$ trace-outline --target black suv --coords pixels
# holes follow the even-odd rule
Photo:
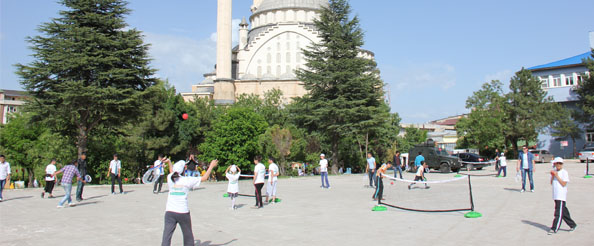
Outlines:
[[[427,141],[412,148],[409,152],[409,163],[410,171],[415,171],[415,166],[414,161],[419,152],[421,152],[427,164],[430,169],[439,170],[443,173],[448,173],[451,171],[457,172],[461,167],[461,165],[458,158],[449,156],[445,150],[441,150],[436,147],[434,142],[432,139],[428,139]]]

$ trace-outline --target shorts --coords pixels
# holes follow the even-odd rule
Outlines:
[[[277,183],[277,181],[273,181],[272,185],[269,181],[266,182],[267,186],[267,190],[266,192],[268,196],[276,196],[276,192],[277,188],[276,189]]]
[[[229,197],[232,198],[237,198],[238,197],[238,193],[234,193],[228,192]]]
[[[415,176],[414,182],[415,181],[424,181],[423,177],[421,176]]]

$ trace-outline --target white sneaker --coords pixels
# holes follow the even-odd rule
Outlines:
[[[64,208],[64,206],[62,205],[57,205],[57,208]]]
[[[72,203],[68,203],[68,206],[74,206],[78,205],[74,202],[70,202]]]
[[[536,191],[532,189],[531,192],[534,193]]]
[[[524,190],[523,188],[520,192],[522,193],[526,191]]]

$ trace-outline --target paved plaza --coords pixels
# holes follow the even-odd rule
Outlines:
[[[515,161],[510,161],[508,178],[495,178],[491,176],[471,177],[476,210],[484,216],[476,219],[464,218],[463,212],[435,213],[412,212],[393,209],[377,212],[370,211],[375,204],[371,199],[372,189],[363,187],[366,181],[363,175],[330,176],[331,189],[320,189],[319,176],[279,179],[278,194],[282,202],[266,206],[262,209],[250,209],[254,202],[253,198],[240,197],[238,201],[240,208],[234,211],[229,210],[230,200],[222,196],[226,190],[227,182],[206,182],[188,196],[196,245],[425,245],[594,245],[594,223],[593,195],[594,179],[584,179],[584,164],[570,160],[564,165],[570,175],[568,207],[579,228],[572,233],[564,223],[557,234],[548,236],[547,231],[552,222],[554,206],[549,178],[550,164],[538,164],[535,179],[536,193],[519,193],[520,184],[515,181]],[[167,193],[153,194],[151,185],[124,185],[126,195],[111,195],[109,186],[85,186],[84,201],[73,207],[55,208],[64,192],[61,186],[55,188],[54,194],[59,198],[47,199],[40,198],[41,189],[5,190],[5,201],[0,203],[0,245],[160,245]],[[428,173],[428,178],[432,180],[443,180],[453,178],[453,174]],[[172,245],[181,245],[181,232],[179,226],[174,235]],[[447,199],[448,194],[436,194],[432,202],[439,203],[440,199]],[[493,167],[486,170],[470,172],[474,174],[485,174],[493,172]],[[404,178],[412,179],[414,174],[406,173]],[[460,189],[466,189],[466,183],[460,181]]]

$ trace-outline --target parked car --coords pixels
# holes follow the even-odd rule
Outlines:
[[[594,162],[594,147],[587,147],[580,151],[578,155],[579,155],[580,162],[586,162],[586,159],[588,159],[591,161],[589,162]]]
[[[546,150],[531,150],[529,151],[533,154],[535,162],[545,163],[546,162],[550,162],[554,157],[551,153]]]
[[[414,161],[419,152],[421,152],[427,164],[430,169],[438,170],[443,173],[448,173],[451,171],[457,172],[460,168],[459,158],[450,157],[446,151],[436,147],[434,142],[432,139],[428,139],[427,141],[418,145],[410,149],[408,154],[409,158],[409,172],[416,172]]]
[[[472,153],[458,153],[453,155],[451,155],[457,157],[461,160],[461,164],[464,169],[465,166],[467,170],[471,170],[473,168],[477,168],[475,169],[480,170],[487,166],[491,165],[492,163],[493,162],[489,162],[488,158],[480,156],[476,154]],[[467,162],[472,162],[472,165],[471,163]]]

